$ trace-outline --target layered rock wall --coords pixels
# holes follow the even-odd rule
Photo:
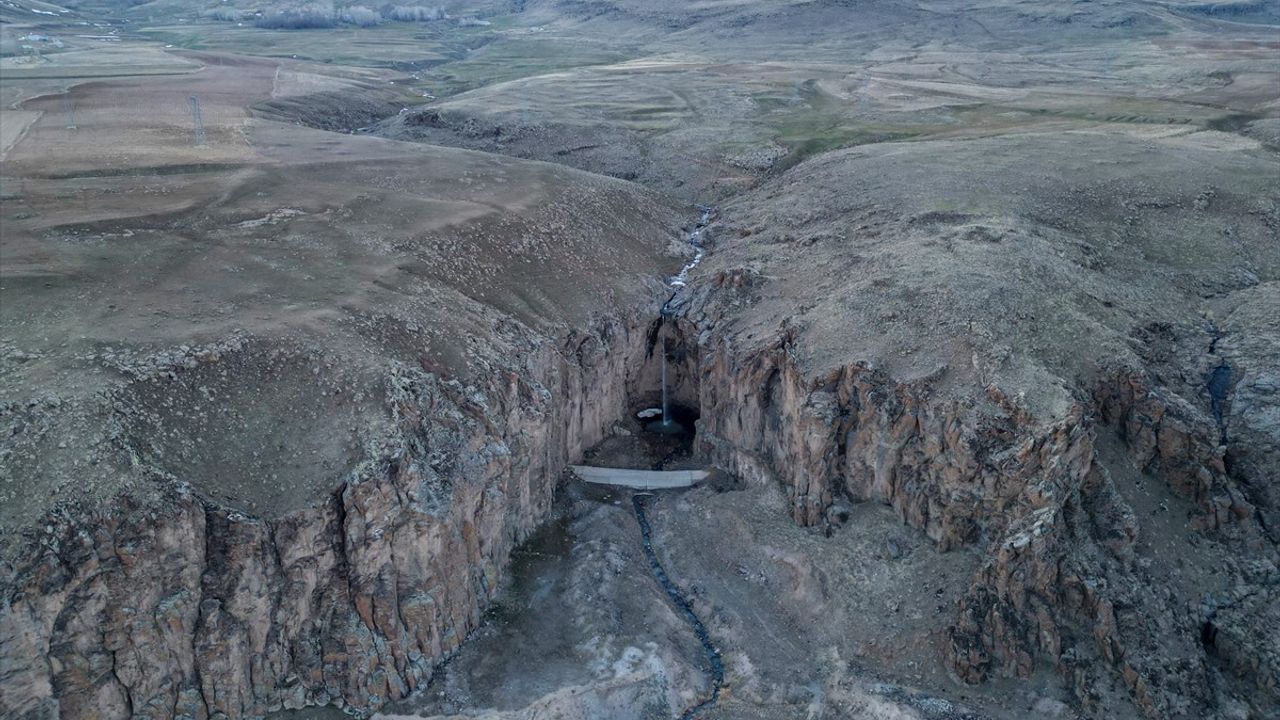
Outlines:
[[[783,330],[777,339],[749,352],[704,329],[701,361],[699,443],[708,458],[750,482],[780,482],[789,495],[794,521],[807,526],[839,522],[831,513],[843,499],[876,501],[892,506],[904,522],[924,532],[944,551],[975,543],[987,547],[988,557],[956,611],[944,660],[960,679],[976,684],[994,675],[1027,677],[1042,663],[1059,669],[1073,686],[1083,708],[1100,713],[1097,688],[1111,682],[1099,668],[1106,667],[1148,717],[1190,717],[1215,701],[1208,659],[1198,642],[1202,618],[1151,577],[1151,560],[1135,557],[1141,527],[1134,509],[1117,488],[1096,446],[1099,436],[1116,439],[1136,465],[1187,502],[1189,527],[1209,532],[1222,543],[1260,543],[1254,509],[1225,471],[1213,424],[1186,402],[1140,373],[1120,373],[1054,423],[1038,422],[992,384],[986,398],[962,402],[935,399],[936,377],[904,383],[859,363],[810,377],[801,367],[793,333]],[[1277,706],[1274,657],[1244,663],[1245,643],[1215,650],[1245,684],[1260,691],[1258,708]],[[1165,608],[1169,617],[1156,620],[1133,608]]]
[[[478,626],[484,609],[500,583],[508,555],[546,516],[561,469],[599,439],[625,407],[626,375],[645,354],[647,324],[656,307],[598,319],[588,331],[566,332],[556,339],[532,337],[524,368],[495,369],[474,387],[410,366],[395,366],[386,379],[386,395],[394,430],[366,449],[365,459],[327,500],[280,517],[265,518],[225,509],[177,479],[156,503],[122,499],[106,508],[59,508],[30,540],[29,552],[9,570],[0,616],[0,715],[18,718],[250,718],[278,709],[330,704],[367,711],[413,690]]]

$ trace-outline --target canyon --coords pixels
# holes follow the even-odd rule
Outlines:
[[[72,75],[6,82],[5,111],[31,114],[4,147],[0,284],[0,715],[7,718],[490,718],[1268,718],[1280,710],[1280,394],[1280,173],[1271,10],[1245,3],[1222,13],[1178,3],[1097,3],[1065,18],[1047,4],[769,3],[620,3],[451,4],[448,14],[496,19],[411,31],[385,24],[366,32],[433,47],[431,63],[285,57],[237,44],[267,29],[197,23],[208,36],[159,53],[151,11],[188,19],[190,8],[127,10],[113,20],[130,35],[109,53],[180,59],[91,81]],[[581,483],[569,465],[711,471],[697,487],[640,494]],[[639,415],[658,406],[687,432],[654,435]],[[191,97],[203,102],[202,142],[191,142]],[[364,31],[326,29],[344,44]],[[99,18],[90,3],[64,11]]]

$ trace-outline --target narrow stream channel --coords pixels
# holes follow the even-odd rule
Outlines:
[[[643,550],[656,579],[692,628],[702,646],[709,665],[708,673],[711,681],[711,690],[708,696],[699,702],[685,709],[680,716],[681,720],[692,720],[700,712],[713,706],[717,701],[724,682],[724,672],[719,650],[715,647],[705,626],[693,610],[681,589],[673,583],[660,562],[652,546],[651,529],[644,507],[643,496],[635,493],[631,498],[636,517],[641,529]]]
[[[664,304],[661,311],[663,318],[668,315],[669,307],[679,290],[686,286],[690,272],[701,262],[705,255],[705,249],[701,240],[713,213],[713,208],[704,206],[699,220],[694,227],[686,236],[686,241],[695,251],[694,257],[682,267],[679,273],[671,278],[668,283],[672,290],[672,294]]]
[[[724,672],[719,650],[714,645],[706,627],[693,610],[681,589],[673,583],[660,562],[652,546],[651,528],[644,507],[643,494],[634,494],[631,499],[642,536],[642,547],[655,578],[692,629],[703,648],[707,661],[711,690],[707,697],[684,710],[679,720],[692,720],[701,712],[714,706],[724,684]],[[669,314],[669,309],[680,289],[686,286],[690,272],[701,262],[705,255],[702,238],[713,212],[712,207],[704,206],[699,220],[686,236],[686,240],[695,250],[694,256],[669,283],[672,293],[661,309],[661,322],[665,323]],[[668,414],[665,337],[663,337],[662,394],[662,423],[664,429],[672,427]]]

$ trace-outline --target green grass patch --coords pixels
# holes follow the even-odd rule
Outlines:
[[[1096,104],[1076,107],[1019,105],[1015,104],[993,104],[955,110],[956,115],[968,124],[979,125],[991,120],[998,126],[1004,124],[995,116],[1000,113],[1016,112],[1039,118],[1142,125],[1181,125],[1192,124],[1207,125],[1221,115],[1221,111],[1202,105],[1169,101],[1152,98],[1099,98]]]
[[[788,150],[788,155],[775,164],[775,169],[781,171],[815,155],[859,145],[905,139],[917,136],[930,130],[925,126],[878,124],[861,119],[854,115],[848,101],[830,95],[822,91],[815,81],[807,81],[795,86],[792,94],[771,93],[754,96],[753,101],[764,111],[760,119],[771,139]]]
[[[779,170],[784,170],[806,159],[824,153],[861,145],[909,139],[922,134],[917,130],[908,130],[900,128],[880,128],[869,126],[851,124],[835,126],[807,133],[781,134],[776,140],[791,152],[775,166]]]
[[[419,23],[391,23],[369,28],[346,27],[292,30],[274,30],[217,22],[145,27],[135,31],[143,38],[188,49],[224,51],[257,56],[295,58],[314,62],[363,67],[411,70],[445,62],[463,53],[464,38],[473,33],[460,33],[459,37],[425,32]]]
[[[635,55],[631,51],[584,42],[577,42],[554,38],[543,39],[498,37],[478,48],[464,54],[458,59],[441,65],[424,74],[423,79],[433,86],[433,90],[438,97],[445,97],[488,85],[585,66],[612,64],[632,59]]]
[[[886,125],[865,122],[844,114],[829,104],[823,102],[823,107],[817,108],[811,106],[794,108],[785,112],[766,115],[764,120],[775,142],[788,149],[789,154],[776,166],[780,171],[818,154],[860,145],[913,138],[930,129],[922,126]]]

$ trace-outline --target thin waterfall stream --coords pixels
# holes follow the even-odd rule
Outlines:
[[[665,335],[661,336],[662,353],[661,374],[661,399],[662,421],[665,426],[669,427],[672,423],[669,408],[667,380],[667,364],[666,360],[667,356]]]

